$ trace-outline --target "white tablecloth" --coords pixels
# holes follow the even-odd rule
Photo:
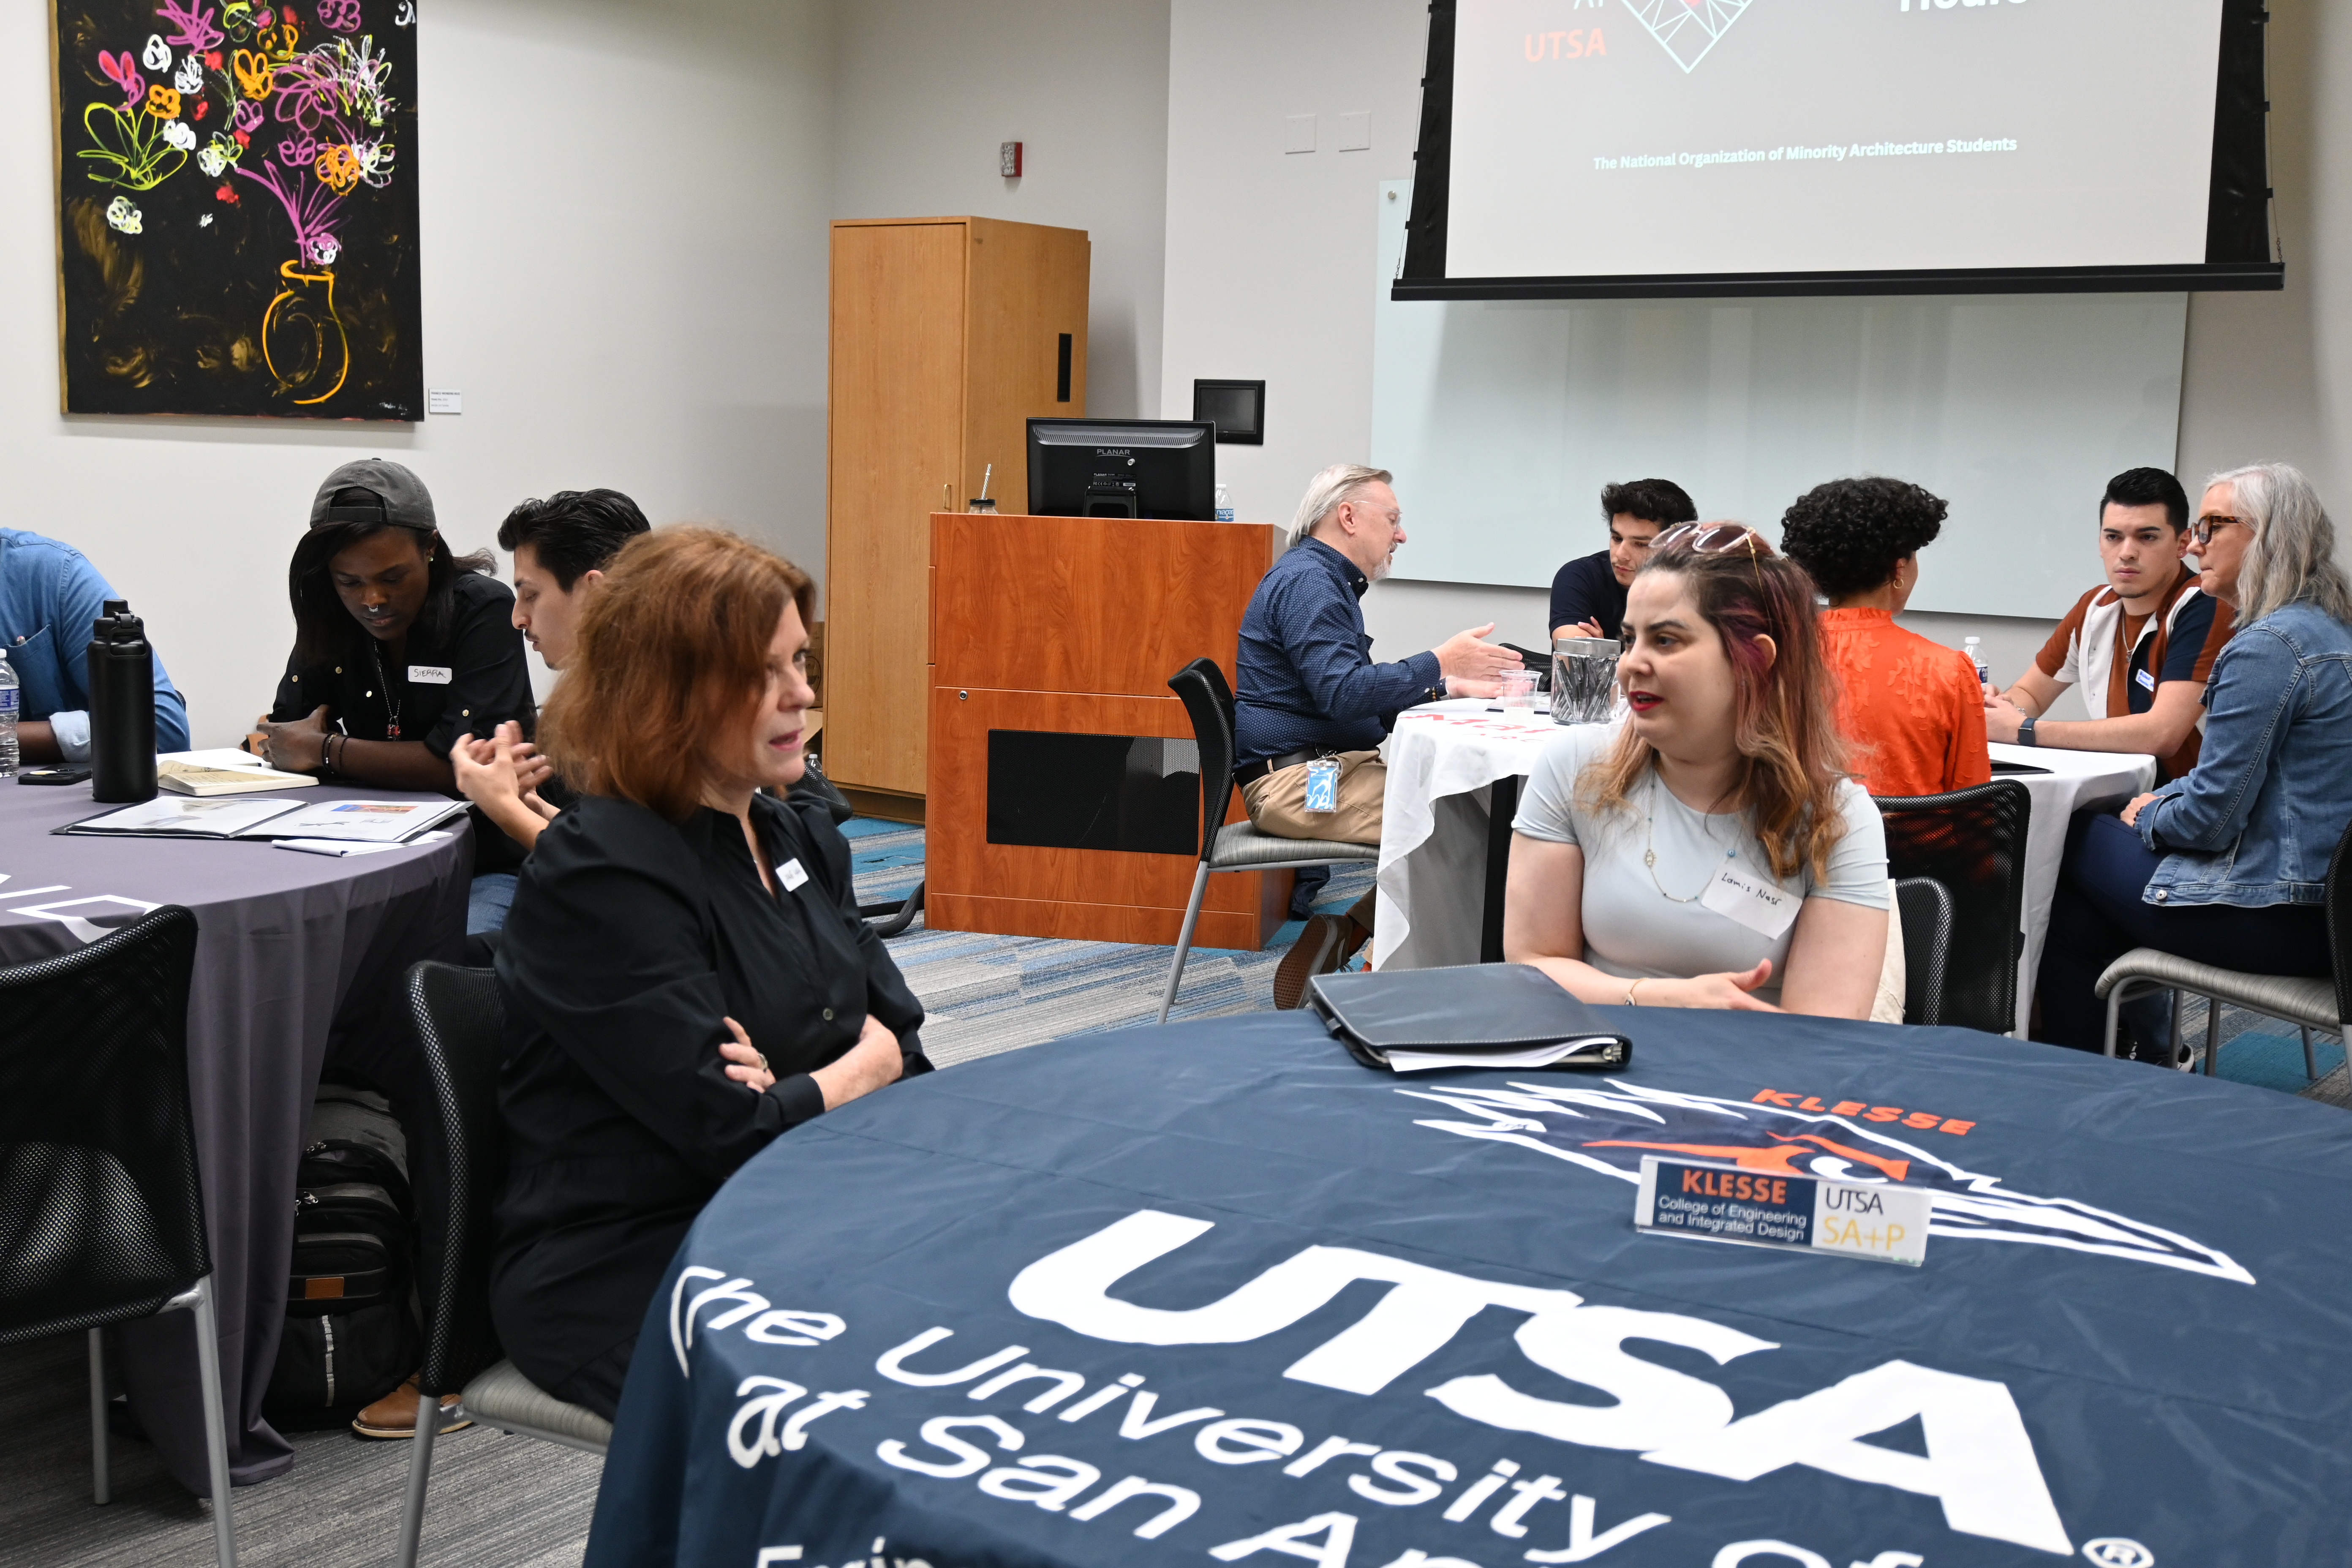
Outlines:
[[[1499,778],[1528,775],[1542,744],[1559,731],[1544,709],[1498,710],[1482,699],[1457,699],[1425,705],[1402,713],[1384,748],[1388,770],[1380,862],[1373,963],[1376,968],[1425,968],[1480,962],[1487,837],[1487,786]]]
[[[1479,962],[1486,862],[1488,788],[1496,779],[1528,774],[1542,744],[1559,731],[1542,710],[1495,711],[1491,703],[1466,699],[1426,705],[1402,714],[1385,749],[1388,765],[1374,954],[1375,968],[1423,968]],[[2077,807],[2104,797],[2135,795],[2152,788],[2156,763],[2151,756],[1995,745],[1992,757],[2049,770],[2013,777],[2026,786],[2032,804],[2026,852],[2024,912],[2025,946],[2018,987],[2017,1028],[2025,1027],[2069,821]]]
[[[2017,997],[2017,1030],[2021,1037],[2026,1026],[2069,822],[2076,808],[2103,798],[2137,795],[2152,788],[2157,764],[2153,756],[2024,747],[1994,743],[1989,749],[1993,759],[2051,770],[2044,774],[1995,774],[1996,780],[2011,776],[2027,787],[2032,804],[2027,843],[2023,911],[2025,943]]]

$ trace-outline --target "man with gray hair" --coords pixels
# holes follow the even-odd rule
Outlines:
[[[1492,697],[1499,674],[1520,664],[1517,654],[1482,641],[1494,625],[1462,631],[1433,649],[1393,663],[1374,662],[1359,601],[1371,584],[1387,575],[1406,535],[1388,470],[1339,463],[1316,475],[1299,506],[1286,551],[1262,579],[1243,618],[1237,664],[1235,775],[1252,822],[1260,831],[1281,837],[1378,844],[1386,773],[1377,750],[1401,709],[1449,694]],[[1278,1007],[1296,1007],[1309,975],[1336,969],[1371,932],[1370,897],[1343,916],[1316,916],[1276,972],[1276,1000]],[[1327,757],[1337,761],[1339,774],[1329,809],[1307,810],[1310,764]]]

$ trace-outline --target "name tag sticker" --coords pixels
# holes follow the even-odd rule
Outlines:
[[[2158,683],[2151,671],[2144,668],[2136,672],[2135,679],[2143,689],[2152,691],[2156,689]]]
[[[408,666],[407,678],[411,683],[442,685],[451,684],[453,672],[449,667]]]
[[[1727,864],[1699,899],[1703,907],[1725,916],[1770,940],[1777,940],[1794,922],[1802,899],[1773,883],[1740,871]]]
[[[1736,1165],[1645,1157],[1643,1162],[1635,1214],[1636,1229],[1739,1244],[1805,1250],[1914,1267],[1921,1266],[1934,1203],[1928,1191],[1897,1185],[1744,1171]]]
[[[777,868],[782,885],[786,891],[795,890],[808,881],[808,875],[795,857],[782,863]]]

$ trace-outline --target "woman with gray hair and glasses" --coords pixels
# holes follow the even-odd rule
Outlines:
[[[2108,963],[2133,947],[2151,947],[2234,970],[2284,975],[2324,976],[2332,971],[2324,913],[2324,880],[2336,845],[2352,818],[2352,588],[2335,559],[2335,528],[2306,477],[2282,462],[2223,471],[2210,479],[2191,533],[2205,592],[2232,606],[2239,628],[2213,662],[2200,759],[2191,773],[2131,802],[2119,816],[2084,817],[2075,824],[2051,918],[2051,942],[2039,975],[2043,1039],[2092,1050],[2101,1047],[2105,1020],[2094,984]],[[2137,1017],[2140,1058],[2185,1067],[2177,1041],[2148,1038],[2163,1026]]]

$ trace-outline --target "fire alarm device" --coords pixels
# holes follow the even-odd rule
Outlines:
[[[1000,143],[1000,175],[1008,178],[1017,178],[1023,175],[1023,143],[1018,141],[1009,141]]]

